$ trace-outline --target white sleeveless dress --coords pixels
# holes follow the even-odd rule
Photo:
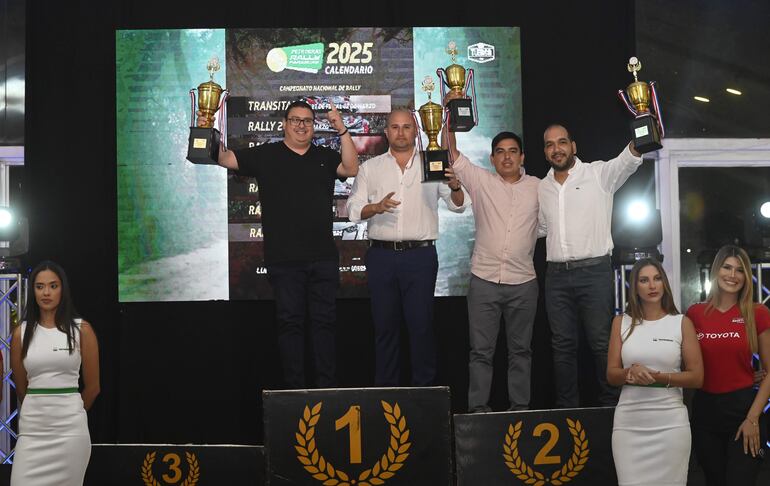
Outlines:
[[[624,385],[614,415],[612,442],[613,457],[620,486],[644,485],[649,486],[686,485],[691,445],[691,435],[687,410],[683,403],[681,388],[649,387]],[[682,315],[670,315],[656,321],[643,321],[623,343],[621,353],[624,368],[636,362],[663,373],[681,371]],[[621,327],[621,336],[625,336],[631,323],[631,318],[624,314]]]
[[[86,413],[79,393],[51,393],[39,394],[28,392],[20,409],[19,436],[16,446],[11,477],[11,486],[82,486],[91,451],[91,446]],[[27,354],[23,362],[28,376],[28,390],[77,388],[81,363],[79,326],[75,333],[75,351],[71,354],[67,351],[67,335],[55,328],[49,329],[37,325]],[[22,323],[22,338],[26,331],[26,324]]]

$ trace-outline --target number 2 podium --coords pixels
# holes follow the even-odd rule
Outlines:
[[[455,447],[457,462],[457,486],[519,484],[542,485],[594,485],[617,484],[611,450],[612,420],[614,408],[607,407],[476,414],[454,415]]]

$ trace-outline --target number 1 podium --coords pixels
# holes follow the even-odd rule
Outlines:
[[[452,480],[450,395],[447,387],[424,388],[382,388],[263,391],[267,484],[271,486],[298,485],[319,485],[345,486],[450,485]]]

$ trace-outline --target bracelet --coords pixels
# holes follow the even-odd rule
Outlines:
[[[754,426],[758,426],[758,422],[755,422],[750,419],[747,416],[745,420],[749,422],[750,424]]]
[[[341,137],[348,133],[349,129],[348,130],[347,126],[343,132],[338,134],[339,137]]]
[[[462,186],[457,187],[456,189],[451,187],[450,185],[450,189],[452,192],[456,192],[461,190]]]
[[[671,373],[668,373],[668,380],[666,386],[666,388],[669,388],[671,383]]]

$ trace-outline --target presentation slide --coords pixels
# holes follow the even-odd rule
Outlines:
[[[316,111],[314,143],[339,150],[340,140],[325,116],[333,103],[339,110],[357,148],[360,163],[389,150],[384,131],[391,108],[417,109],[429,100],[421,85],[427,75],[437,84],[431,99],[440,103],[441,91],[436,70],[453,64],[446,47],[453,41],[457,48],[457,63],[473,72],[479,123],[471,131],[457,134],[458,146],[475,164],[493,170],[489,160],[491,139],[503,129],[522,133],[520,43],[518,27],[347,27],[343,28],[122,30],[116,32],[116,66],[119,301],[123,302],[272,299],[263,254],[263,235],[258,181],[215,166],[194,164],[186,160],[192,107],[189,91],[211,78],[207,66],[215,56],[221,66],[212,79],[229,91],[226,120],[228,148],[239,149],[282,140],[285,108],[294,100],[306,100]],[[439,202],[439,220],[437,296],[466,295],[474,237],[473,207],[458,215]],[[366,222],[351,223],[345,206],[354,180],[336,180],[332,207],[333,219],[332,234],[340,253],[340,298],[367,297],[365,253],[368,246]],[[286,180],[286,192],[292,191],[292,180]],[[296,225],[303,224],[302,215],[296,215]],[[423,146],[428,137],[421,132]]]

